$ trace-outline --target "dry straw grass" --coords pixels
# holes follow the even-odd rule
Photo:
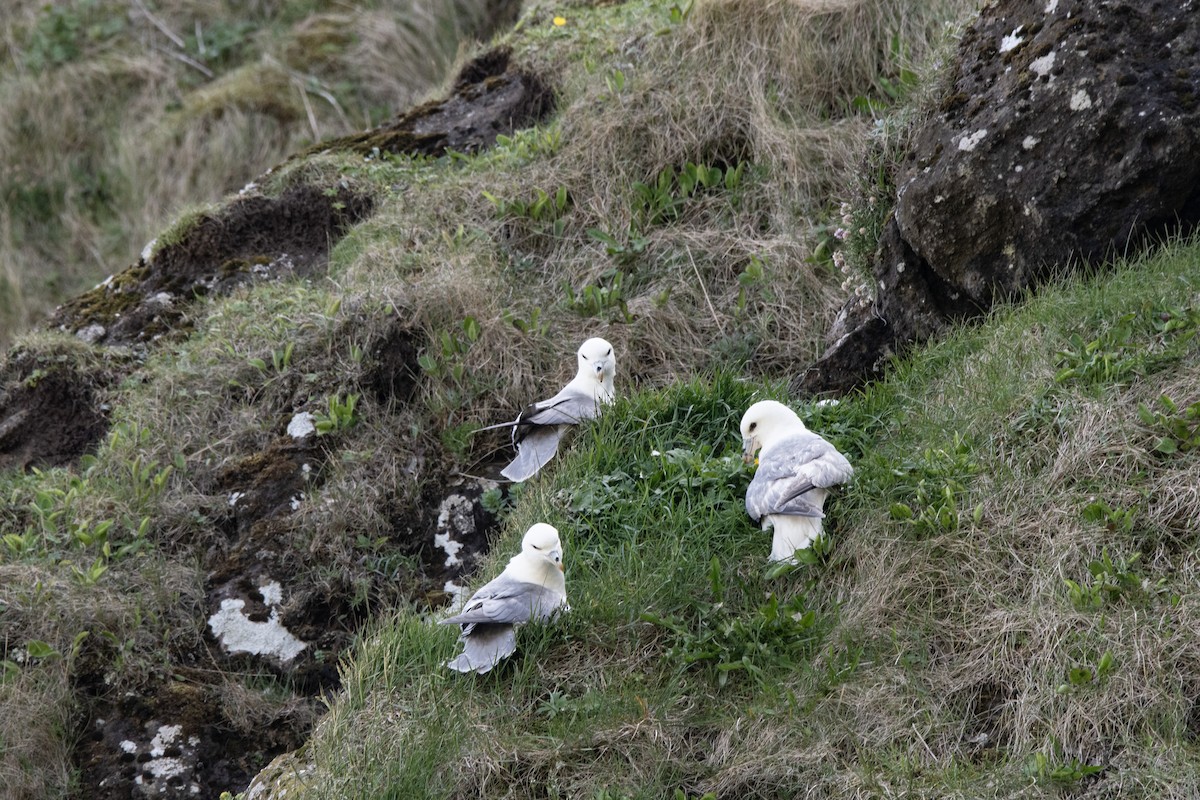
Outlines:
[[[463,41],[488,32],[509,17],[503,6],[471,0],[440,4],[380,0],[350,14],[338,3],[310,3],[302,14],[291,4],[239,4],[216,0],[145,5],[103,0],[91,6],[20,1],[0,9],[0,154],[0,329],[0,345],[42,317],[58,302],[134,262],[143,245],[186,205],[218,200],[312,141],[369,126],[415,102],[439,84]],[[62,17],[68,23],[57,28],[47,22]]]

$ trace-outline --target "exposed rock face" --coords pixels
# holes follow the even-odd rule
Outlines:
[[[495,48],[466,63],[456,79],[452,93],[448,98],[428,102],[403,113],[394,121],[362,134],[325,141],[308,152],[343,149],[370,155],[375,152],[440,156],[451,150],[466,153],[478,151],[494,144],[497,134],[510,134],[515,130],[533,125],[552,111],[554,96],[551,88],[539,75],[510,64],[511,52],[508,48]]]
[[[1192,229],[1200,219],[1200,71],[1200,5],[1196,1],[1138,0],[1086,3],[1075,0],[1003,0],[989,6],[961,41],[951,80],[938,112],[916,136],[913,152],[897,176],[898,198],[874,267],[878,301],[798,384],[805,393],[843,390],[878,373],[880,359],[888,350],[930,338],[952,320],[972,317],[1047,280],[1058,265],[1097,265],[1110,256],[1135,251],[1162,234]]]
[[[49,325],[72,332],[88,343],[116,345],[150,342],[183,324],[188,306],[196,296],[227,293],[237,286],[252,280],[302,278],[323,273],[327,265],[330,247],[373,211],[373,200],[341,186],[332,194],[314,186],[295,185],[274,199],[249,191],[219,211],[201,216],[177,241],[161,246],[156,252],[144,254],[137,264],[112,277],[92,290],[65,303],[56,312]]]

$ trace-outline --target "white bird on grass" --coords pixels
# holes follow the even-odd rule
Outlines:
[[[570,426],[598,415],[602,404],[611,404],[614,399],[615,360],[612,345],[602,338],[590,338],[581,345],[577,353],[578,369],[576,376],[555,396],[529,405],[513,421],[481,428],[480,431],[512,426],[511,440],[517,451],[517,457],[501,471],[501,475],[514,482],[522,482],[532,477],[555,455],[559,442]]]
[[[745,460],[749,463],[760,448],[758,469],[747,489],[745,502],[747,512],[763,529],[774,528],[770,561],[796,562],[794,551],[808,547],[822,534],[823,505],[829,488],[850,479],[854,472],[847,459],[822,437],[808,430],[793,409],[775,401],[761,401],[751,406],[742,417],[740,425]]]
[[[563,549],[557,529],[545,522],[531,526],[523,538],[521,552],[511,559],[502,573],[475,592],[460,613],[443,620],[438,624],[461,624],[460,640],[464,651],[445,665],[459,672],[487,673],[499,662],[513,653],[516,647],[515,626],[531,620],[547,620],[566,607]]]

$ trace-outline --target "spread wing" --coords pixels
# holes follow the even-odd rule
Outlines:
[[[569,383],[565,388],[552,398],[534,403],[522,410],[515,421],[512,433],[513,444],[516,445],[528,435],[530,431],[539,427],[567,424],[576,424],[585,419],[594,418],[598,412],[598,404],[594,394],[590,394]]]
[[[761,460],[758,469],[747,490],[746,499],[746,511],[753,519],[758,520],[769,513],[809,517],[823,517],[819,504],[813,502],[807,494],[815,488],[827,488],[849,479],[854,472],[847,459],[822,437],[808,430],[785,439],[774,445]]]
[[[475,593],[459,614],[440,620],[440,624],[463,624],[463,635],[468,636],[475,625],[523,623],[532,619],[545,619],[552,615],[564,601],[565,597],[562,593],[544,586],[515,580],[502,573]]]
[[[556,425],[550,426],[531,426],[528,433],[516,444],[517,454],[511,463],[501,470],[501,475],[511,481],[518,483],[533,477],[556,453],[558,445],[566,429]]]

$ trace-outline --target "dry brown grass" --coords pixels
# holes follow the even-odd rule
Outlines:
[[[139,250],[186,205],[216,201],[312,141],[369,126],[415,102],[440,84],[462,41],[486,33],[506,16],[475,0],[429,6],[405,0],[375,2],[349,14],[338,3],[315,3],[301,14],[293,3],[235,4],[219,0],[154,4],[148,16],[136,5],[106,1],[92,6],[14,2],[0,12],[0,154],[0,253],[0,345],[41,318],[57,303],[136,261]],[[74,48],[61,63],[35,61],[58,39]],[[80,22],[73,35],[45,26],[54,13]],[[106,36],[96,33],[100,22],[116,25]]]

